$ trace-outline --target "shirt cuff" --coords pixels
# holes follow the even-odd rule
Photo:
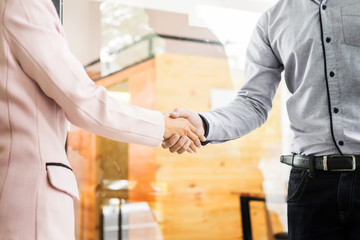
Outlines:
[[[204,130],[204,137],[206,138],[208,136],[209,132],[209,127],[210,125],[208,121],[205,117],[200,114],[199,115],[203,122]],[[208,144],[209,143],[211,142],[209,141],[208,141],[201,142],[201,145],[204,146]]]

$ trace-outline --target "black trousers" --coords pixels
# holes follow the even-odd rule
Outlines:
[[[290,175],[288,193],[288,218],[289,240],[360,240],[360,171],[348,172],[331,172],[316,170],[314,177],[310,177],[307,170],[301,170],[292,168]]]

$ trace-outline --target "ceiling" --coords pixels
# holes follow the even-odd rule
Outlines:
[[[164,11],[181,13],[186,14],[191,14],[196,7],[204,5],[207,6],[224,8],[235,9],[246,11],[258,12],[262,12],[264,11],[274,4],[278,0],[169,0],[131,0],[116,0],[116,2],[128,5],[145,8],[160,10]],[[89,0],[92,1],[115,1],[113,0]]]

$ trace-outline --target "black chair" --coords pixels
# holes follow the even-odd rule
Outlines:
[[[250,202],[253,201],[260,201],[265,203],[265,197],[260,194],[251,195],[253,194],[242,193],[241,195],[240,193],[240,212],[242,220],[243,240],[253,240],[252,233],[251,225],[250,210]],[[269,240],[287,240],[289,235],[285,232],[276,233],[274,234],[272,229],[270,216],[269,212],[265,207],[265,211],[267,226],[268,236]]]

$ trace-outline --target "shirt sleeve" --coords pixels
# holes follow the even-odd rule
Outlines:
[[[160,144],[163,138],[164,130],[164,121],[163,116],[160,112],[145,109],[122,103],[109,96],[105,88],[96,86],[86,73],[83,67],[70,51],[65,40],[62,27],[53,4],[50,0],[7,0],[3,18],[4,24],[4,31],[11,50],[24,72],[39,85],[44,94],[53,99],[64,111],[69,121],[78,126],[94,133],[114,140],[155,146]]]
[[[260,126],[266,121],[268,114],[272,107],[272,102],[280,81],[283,68],[282,64],[272,50],[268,35],[267,12],[259,20],[253,33],[247,50],[245,72],[245,80],[235,99],[227,105],[207,112],[201,113],[202,117],[206,119],[208,123],[208,133],[207,140],[213,143],[218,143],[238,138],[250,132]]]

